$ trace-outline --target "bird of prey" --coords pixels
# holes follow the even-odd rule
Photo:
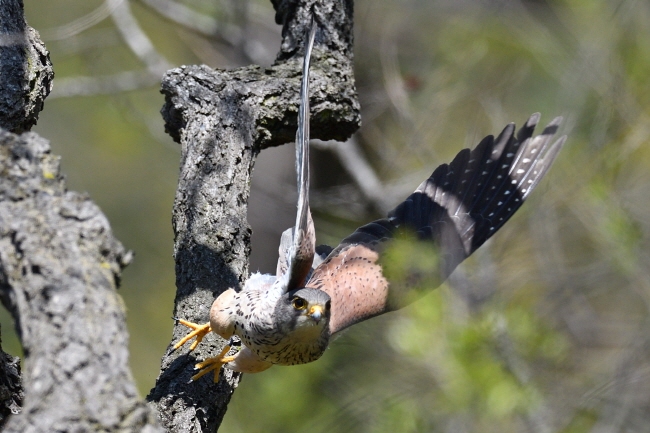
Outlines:
[[[240,372],[252,373],[264,371],[273,365],[294,365],[314,361],[322,355],[332,338],[351,325],[401,307],[407,302],[403,282],[392,280],[390,247],[399,244],[394,240],[401,232],[409,232],[419,241],[432,246],[435,280],[441,283],[463,261],[495,233],[520,207],[549,169],[565,142],[565,136],[552,143],[552,139],[562,119],[557,117],[538,136],[532,137],[540,116],[534,113],[517,133],[514,124],[508,124],[497,137],[487,136],[473,149],[461,150],[450,164],[442,164],[411,195],[384,218],[360,227],[335,248],[316,247],[314,227],[309,206],[309,65],[317,27],[313,23],[306,39],[296,141],[296,162],[298,193],[298,208],[295,227],[283,232],[276,275],[252,274],[241,291],[227,290],[216,299],[210,310],[210,322],[202,325],[178,320],[193,330],[175,345],[175,350],[196,336],[189,350],[194,349],[208,332],[214,332],[227,340],[238,335],[243,345],[235,355],[227,356],[230,344],[217,356],[197,364],[193,381],[213,370],[216,383],[221,366]],[[423,269],[418,269],[401,280],[414,283]]]

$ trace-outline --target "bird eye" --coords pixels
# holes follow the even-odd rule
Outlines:
[[[330,310],[331,306],[331,302],[329,301],[327,301],[325,305],[325,309],[328,311]]]
[[[307,306],[307,302],[303,299],[299,297],[295,297],[292,301],[292,306],[297,310],[302,310],[306,308]]]

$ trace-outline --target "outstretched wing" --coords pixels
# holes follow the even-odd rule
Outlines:
[[[312,20],[306,44],[304,57],[300,95],[300,105],[298,117],[298,127],[296,137],[296,163],[298,194],[298,206],[295,227],[283,233],[279,250],[280,257],[278,262],[277,277],[287,279],[286,290],[291,290],[302,287],[311,269],[314,256],[315,244],[315,232],[309,206],[309,74],[310,60],[315,38],[316,26]]]
[[[329,294],[332,300],[330,330],[333,334],[355,323],[400,307],[399,293],[389,284],[379,260],[397,230],[403,228],[415,233],[418,239],[432,241],[438,253],[439,281],[446,279],[457,266],[496,232],[517,210],[549,169],[566,140],[565,135],[551,145],[551,141],[562,119],[558,117],[551,122],[538,137],[531,137],[541,115],[537,113],[532,115],[515,136],[515,124],[509,124],[496,139],[491,136],[486,137],[472,150],[464,149],[448,164],[441,165],[402,203],[389,213],[388,217],[360,227],[343,241],[314,272],[306,286],[321,289]]]

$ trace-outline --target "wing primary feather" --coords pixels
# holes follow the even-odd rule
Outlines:
[[[535,173],[535,176],[527,190],[523,195],[522,200],[527,198],[528,196],[537,185],[539,182],[545,175],[550,168],[553,162],[564,145],[565,141],[566,143],[567,136],[562,136],[554,143],[544,156],[544,159],[537,161],[537,167],[539,172]]]
[[[512,146],[509,150],[516,153],[514,157],[508,158],[507,154],[501,156],[506,160],[500,160],[494,183],[495,188],[482,203],[480,208],[472,209],[471,213],[476,215],[477,223],[469,252],[471,254],[496,232],[519,208],[547,171],[562,146],[563,141],[559,141],[557,148],[549,147],[548,143],[556,132],[562,119],[557,117],[546,127],[540,135],[532,137],[534,128],[539,119],[539,114],[535,113],[520,130],[517,135],[518,146]]]
[[[490,156],[494,142],[494,136],[487,136],[471,151],[470,156],[471,166],[467,167],[468,177],[468,185],[461,200],[465,204],[465,208],[463,212],[457,212],[455,223],[458,227],[464,228],[461,232],[461,240],[466,250],[468,250],[468,242],[473,233],[474,221],[471,217],[469,212],[476,204],[479,192],[486,183],[491,173],[491,168],[495,165]]]

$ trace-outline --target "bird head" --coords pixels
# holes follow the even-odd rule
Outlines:
[[[275,310],[275,316],[278,321],[277,325],[289,332],[299,334],[303,334],[305,338],[310,338],[321,334],[323,330],[328,328],[329,324],[331,300],[328,294],[321,290],[310,288],[301,288],[285,293],[277,304]]]

